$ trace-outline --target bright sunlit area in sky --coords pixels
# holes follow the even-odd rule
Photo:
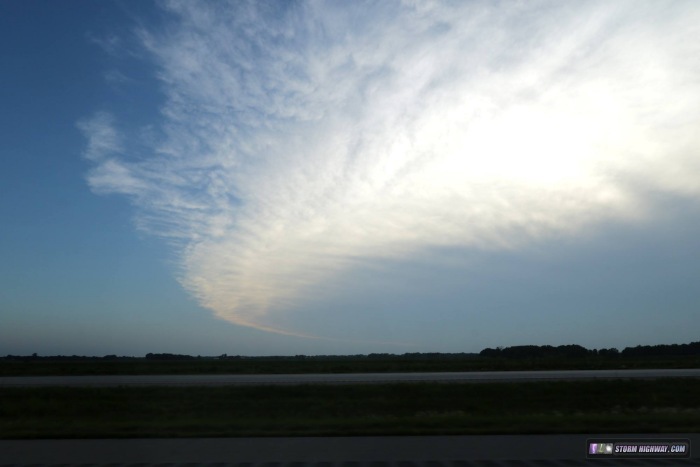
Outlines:
[[[365,354],[375,352],[474,352],[496,346],[577,344],[592,348],[693,342],[700,328],[700,3],[693,1],[428,1],[337,2],[333,1],[29,1],[0,2],[0,134],[0,354],[142,355],[148,352],[217,355]]]

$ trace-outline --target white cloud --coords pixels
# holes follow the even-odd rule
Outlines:
[[[101,161],[114,154],[120,153],[123,149],[121,140],[114,126],[114,118],[111,114],[104,112],[99,112],[89,119],[84,119],[78,122],[77,126],[87,138],[87,146],[84,155],[87,159],[97,162]]]
[[[114,86],[120,86],[134,82],[133,80],[120,71],[115,69],[113,69],[108,71],[103,74],[104,80],[108,83]]]
[[[574,233],[583,226],[645,214],[646,191],[659,190],[689,196],[700,195],[698,160],[700,109],[699,9],[694,2],[654,2],[520,3],[459,2],[454,5],[424,3],[204,3],[167,2],[172,21],[165,29],[138,33],[156,63],[167,99],[163,109],[163,139],[139,160],[108,158],[103,154],[121,152],[110,118],[102,114],[80,127],[89,135],[86,156],[97,164],[89,179],[95,190],[131,194],[140,210],[140,226],[180,241],[183,283],[204,305],[229,322],[274,330],[276,316],[358,259],[400,257],[430,246],[447,245],[483,248],[513,248],[533,238]]]
[[[119,56],[124,51],[124,44],[122,38],[115,34],[103,35],[97,35],[89,31],[86,36],[89,41],[98,46],[106,53],[113,56]]]

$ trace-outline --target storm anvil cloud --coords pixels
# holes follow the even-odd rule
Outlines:
[[[87,179],[95,192],[128,194],[136,207],[138,227],[171,240],[179,255],[181,283],[207,308],[230,322],[283,333],[303,334],[305,329],[281,329],[275,319],[306,299],[311,290],[363,259],[403,258],[430,246],[498,249],[515,248],[535,238],[576,235],[579,228],[611,219],[623,220],[651,216],[645,198],[654,191],[696,198],[699,193],[700,55],[697,26],[700,12],[691,2],[648,2],[525,3],[458,2],[454,5],[413,2],[339,3],[167,2],[165,25],[136,30],[142,49],[157,71],[165,97],[155,137],[139,138],[120,128],[119,117],[104,109],[79,125],[88,138],[87,158],[94,164]]]

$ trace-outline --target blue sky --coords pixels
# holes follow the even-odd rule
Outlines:
[[[148,352],[260,355],[432,352],[477,352],[487,346],[576,343],[592,348],[695,341],[700,330],[700,131],[700,8],[696,2],[260,2],[30,1],[0,3],[0,155],[0,354],[142,355]]]

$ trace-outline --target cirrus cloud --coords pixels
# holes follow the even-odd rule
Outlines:
[[[137,207],[139,227],[173,240],[181,261],[180,281],[206,307],[230,322],[267,330],[296,333],[276,326],[276,317],[304,299],[310,290],[363,259],[400,258],[427,247],[514,248],[536,238],[575,234],[581,228],[610,219],[626,219],[649,215],[645,196],[654,190],[696,198],[700,193],[699,135],[700,113],[700,10],[694,2],[541,2],[373,3],[301,2],[165,2],[168,22],[156,30],[138,29],[138,37],[155,65],[165,95],[159,140],[138,147],[139,157],[132,157],[115,128],[115,119],[103,112],[79,125],[88,138],[87,158],[95,164],[87,179],[96,192],[128,194]]]

